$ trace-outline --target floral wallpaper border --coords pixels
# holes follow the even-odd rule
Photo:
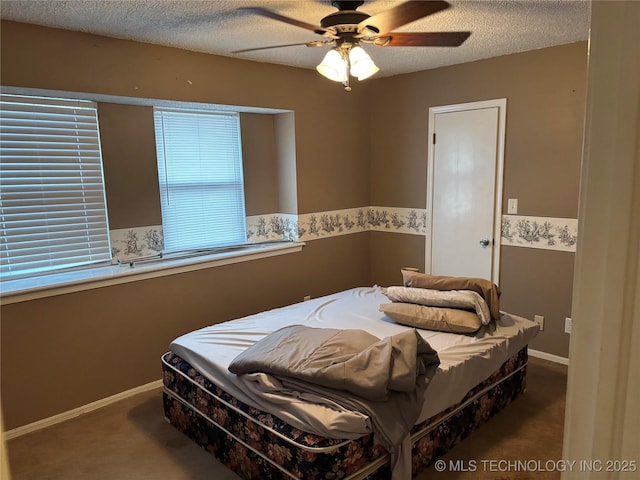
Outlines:
[[[273,241],[299,241],[298,226],[298,215],[277,213],[275,214],[269,214],[246,217],[247,242],[252,244],[257,243]]]
[[[110,236],[112,255],[114,259],[125,260],[138,258],[152,255],[156,255],[163,251],[164,247],[164,241],[162,224],[153,226],[135,227],[130,228],[109,230]]]
[[[270,214],[247,217],[247,234],[249,243],[256,243],[281,240],[293,240],[306,241],[372,230],[400,233],[426,235],[426,210],[388,207],[361,207],[357,208],[328,211],[300,215],[278,214]]]
[[[307,241],[367,231],[378,231],[427,236],[427,213],[425,209],[369,206],[357,208],[328,211],[298,215],[277,213],[247,217],[247,242],[252,244],[274,241]],[[501,245],[572,252],[576,251],[578,219],[508,215],[503,215],[501,227]],[[164,249],[163,230],[161,225],[110,230],[113,257],[121,261],[159,254]]]
[[[300,240],[305,241],[371,230],[376,231],[386,231],[396,233],[426,235],[426,227],[427,221],[425,209],[417,209],[370,206],[358,208],[331,211],[300,215],[299,220],[299,228]]]
[[[561,251],[576,252],[578,219],[508,215],[503,215],[501,229],[501,244],[504,245]]]

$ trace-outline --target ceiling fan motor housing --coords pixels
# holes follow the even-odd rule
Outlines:
[[[336,32],[340,33],[346,29],[350,29],[349,32],[357,32],[357,25],[371,16],[367,14],[353,10],[354,11],[341,11],[333,13],[325,17],[321,21],[321,26],[324,28],[335,28]]]
[[[355,10],[366,2],[362,0],[335,0],[331,2],[331,5],[341,11],[348,10]]]

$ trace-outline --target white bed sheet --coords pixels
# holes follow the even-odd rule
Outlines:
[[[362,329],[380,338],[396,334],[408,328],[396,323],[379,311],[380,304],[390,302],[379,286],[357,288],[207,327],[181,336],[171,343],[170,350],[184,359],[216,385],[246,404],[271,413],[297,428],[331,438],[354,439],[372,431],[366,415],[336,406],[312,402],[310,398],[298,398],[276,392],[267,394],[263,392],[265,383],[279,382],[264,374],[237,377],[228,371],[228,365],[243,350],[272,332],[287,325],[300,324],[318,328]],[[438,353],[441,363],[427,388],[424,407],[418,423],[459,402],[470,389],[490,376],[505,361],[525,346],[538,333],[538,325],[530,320],[503,312],[498,322],[492,323],[472,336],[424,330],[418,330]],[[257,381],[262,383],[261,388],[255,388]]]

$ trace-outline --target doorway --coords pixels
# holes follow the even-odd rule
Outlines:
[[[427,213],[430,219],[429,237],[426,242],[425,271],[437,275],[463,276],[485,278],[499,284],[500,239],[502,208],[502,187],[506,114],[506,99],[492,100],[429,108],[429,140],[427,182]]]

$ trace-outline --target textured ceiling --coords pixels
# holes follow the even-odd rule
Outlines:
[[[322,38],[312,32],[245,11],[238,11],[238,7],[259,6],[310,24],[319,25],[321,18],[336,11],[329,0],[253,0],[231,1],[166,0],[0,0],[0,16],[5,19],[97,34],[257,61],[312,68],[319,63],[328,47],[312,48],[297,46],[239,54],[230,53],[239,49],[313,41]],[[585,0],[485,0],[464,1],[449,0],[450,8],[397,29],[397,31],[472,31],[471,37],[460,47],[387,47],[365,46],[381,70],[377,76],[386,76],[428,69],[523,51],[580,41],[588,38],[590,3]],[[403,1],[371,0],[358,9],[372,15],[397,5]]]

